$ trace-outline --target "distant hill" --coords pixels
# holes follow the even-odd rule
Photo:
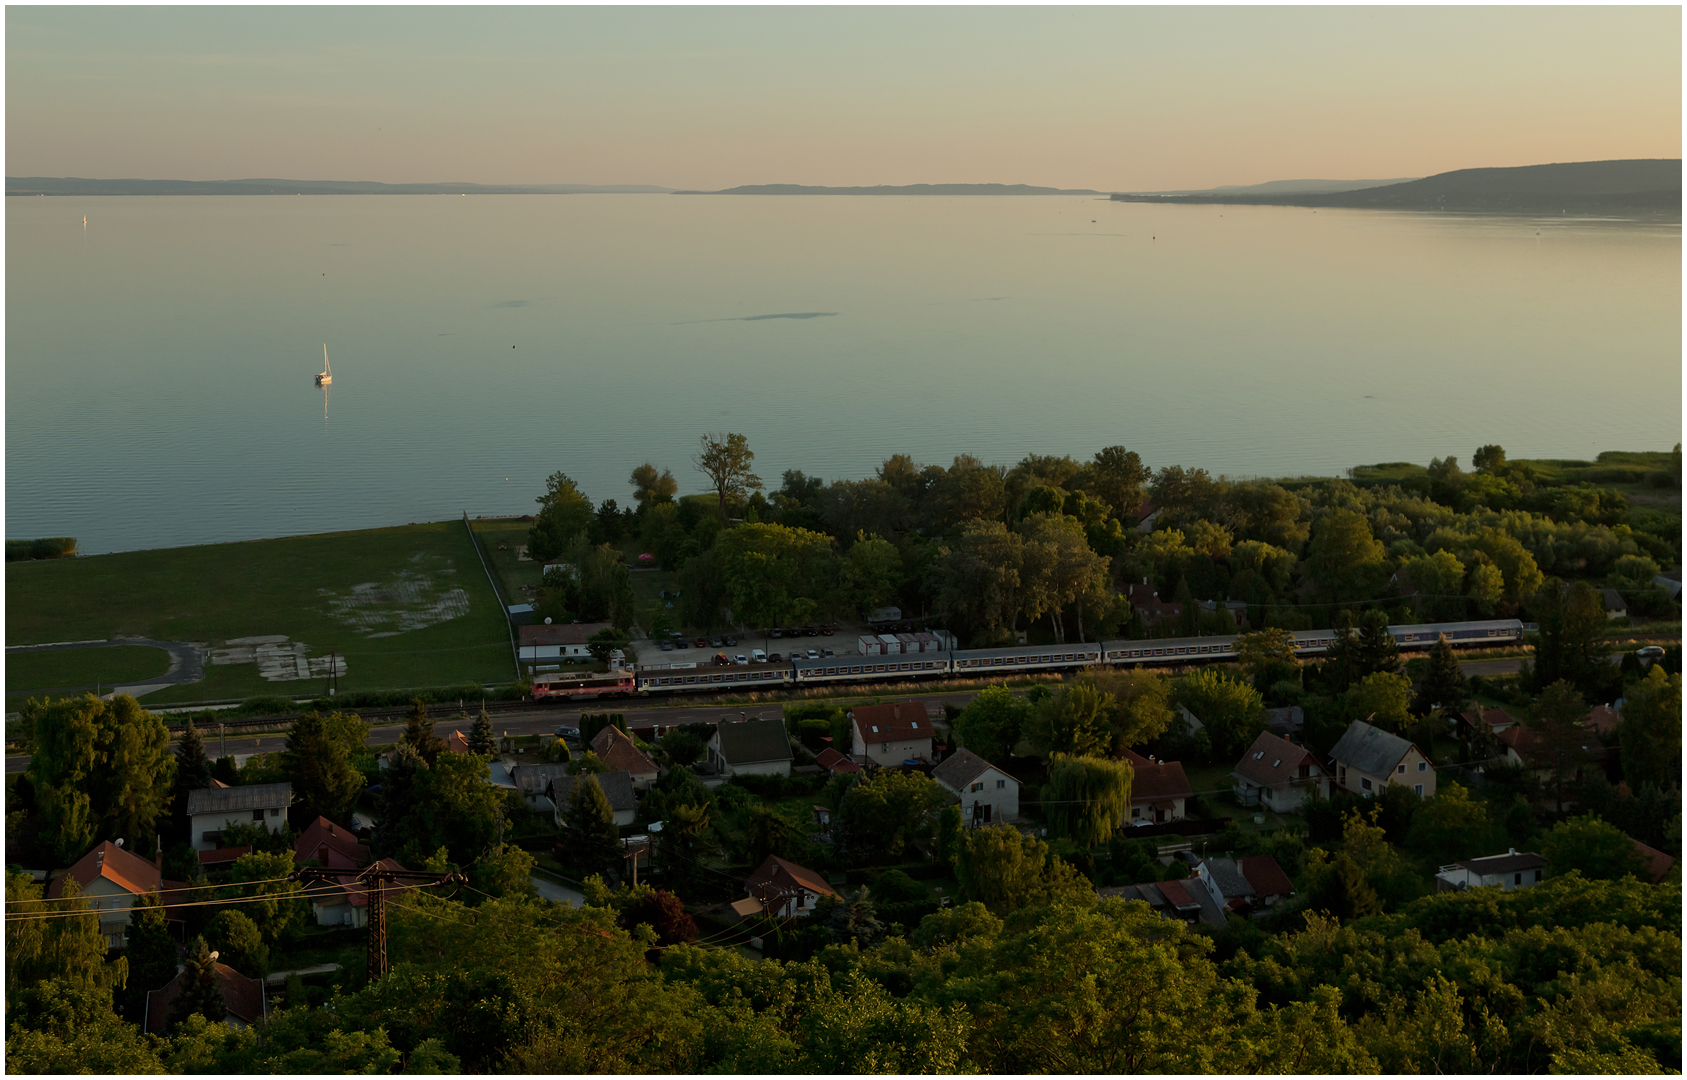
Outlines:
[[[486,185],[462,183],[395,184],[353,181],[313,181],[274,179],[253,179],[214,181],[6,177],[6,195],[97,196],[159,195],[427,194],[514,194],[667,193],[673,189],[641,185]]]
[[[975,195],[996,196],[1035,195],[1099,195],[1103,192],[1087,189],[1060,189],[1019,184],[1009,185],[987,183],[983,184],[925,184],[854,187],[832,187],[789,184],[747,185],[716,191],[677,191],[673,194],[690,195],[708,194],[739,195]]]
[[[1273,181],[1251,185],[1223,185],[1215,188],[1131,193],[1140,195],[1159,196],[1263,194],[1267,195],[1322,194],[1404,183],[1418,178],[1396,178],[1392,179],[1349,180],[1306,179]]]
[[[1682,159],[1628,159],[1619,160],[1457,170],[1410,181],[1340,192],[1287,194],[1247,192],[1170,195],[1113,194],[1113,201],[1265,205],[1546,213],[1572,209],[1582,212],[1664,212],[1679,216],[1682,204]]]

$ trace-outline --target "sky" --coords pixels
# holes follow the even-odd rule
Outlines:
[[[1019,183],[1104,190],[1166,190],[1303,178],[1376,179],[1421,176],[1458,168],[1682,155],[1680,7],[588,7],[6,7],[6,174],[183,179],[285,178],[417,182],[642,184],[711,189],[743,184]]]

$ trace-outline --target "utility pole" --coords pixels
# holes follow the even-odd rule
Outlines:
[[[312,896],[312,887],[316,885],[316,896],[328,891],[322,887],[348,889],[361,885],[365,887],[368,904],[367,978],[371,984],[389,971],[385,893],[387,884],[402,882],[430,886],[442,884],[466,884],[467,879],[459,873],[438,873],[402,870],[378,861],[349,879],[342,871],[319,867],[304,867],[295,871],[288,879],[304,883],[306,897]]]

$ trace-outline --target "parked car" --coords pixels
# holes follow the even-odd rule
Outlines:
[[[784,637],[783,630],[778,627],[772,627],[767,636],[777,639]]]
[[[733,661],[727,657],[724,653],[717,653],[711,662],[716,666],[731,666]]]
[[[663,639],[660,644],[661,651],[674,651],[676,647],[674,643],[671,639]]]
[[[768,655],[768,661],[772,663],[777,663],[782,662],[783,658],[781,654],[777,652],[774,652]]]
[[[814,649],[809,649],[806,653],[806,658],[810,660],[817,660],[821,659],[820,652]]]
[[[767,654],[764,650],[757,648],[752,648],[750,655],[751,662],[756,663],[762,663],[767,662],[768,658]]]
[[[749,662],[748,658],[742,654],[736,654],[734,657],[734,662],[736,665],[747,666]]]
[[[724,645],[730,647],[735,647],[737,643],[735,636],[729,635],[724,638]]]
[[[709,642],[707,639],[699,637],[692,642],[692,647],[701,649],[709,647]]]
[[[828,658],[836,656],[834,650],[830,648],[823,648],[820,652],[822,658]]]
[[[717,636],[710,639],[709,642],[710,647],[718,649],[723,646],[723,641],[721,637]]]

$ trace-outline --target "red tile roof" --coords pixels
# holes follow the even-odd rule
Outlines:
[[[1200,905],[1188,891],[1181,880],[1173,879],[1157,883],[1160,892],[1174,908],[1182,908]]]
[[[1152,762],[1132,751],[1126,750],[1126,758],[1132,766],[1135,774],[1132,785],[1131,798],[1132,803],[1163,801],[1193,797],[1193,791],[1179,762]]]
[[[347,865],[362,867],[368,864],[372,857],[369,849],[348,830],[334,824],[321,815],[300,834],[294,849],[296,863],[303,863],[316,860],[326,866]],[[332,862],[322,856],[323,848],[342,857],[343,862]]]
[[[798,889],[825,895],[838,895],[821,876],[811,870],[770,854],[765,862],[746,879],[746,889],[750,895],[765,902],[772,897],[794,894]]]
[[[97,845],[52,883],[48,891],[48,897],[55,898],[62,894],[63,882],[66,877],[74,878],[85,892],[91,883],[101,877],[111,881],[128,892],[137,895],[161,888],[161,871],[153,863],[107,841]]]
[[[1238,861],[1243,874],[1259,897],[1274,896],[1287,896],[1293,892],[1292,883],[1274,857],[1266,855],[1242,856]]]
[[[1592,709],[1584,720],[1585,724],[1601,734],[1608,734],[1616,730],[1621,720],[1621,713],[1608,705],[1598,705]]]
[[[1674,857],[1635,840],[1634,844],[1636,849],[1648,863],[1648,870],[1651,879],[1654,883],[1661,882],[1666,874],[1676,861]]]
[[[247,978],[227,965],[215,963],[215,972],[222,994],[226,1014],[237,1017],[248,1025],[257,1024],[267,1016],[267,1001],[263,982],[259,979]],[[145,1032],[160,1035],[167,1029],[176,1000],[186,985],[188,974],[182,971],[161,989],[147,993]]]
[[[1516,719],[1499,707],[1480,710],[1480,719],[1485,720],[1493,730],[1498,731],[1516,724]],[[1459,714],[1466,724],[1474,726],[1478,721],[1478,713],[1474,711],[1467,711]]]
[[[859,706],[851,710],[852,721],[865,743],[874,743],[930,740],[934,733],[932,722],[924,704],[916,700],[877,705]]]
[[[221,866],[233,863],[244,854],[248,853],[253,849],[249,844],[235,847],[225,848],[197,852],[198,861],[203,866]]]
[[[816,764],[822,768],[834,773],[848,773],[860,771],[861,766],[842,753],[833,748],[827,748],[816,756]]]
[[[445,751],[456,753],[467,753],[469,749],[467,737],[458,730],[453,730],[445,739]]]
[[[1304,747],[1293,743],[1269,732],[1262,732],[1237,763],[1234,772],[1263,787],[1273,788],[1286,785],[1298,777],[1300,764],[1305,763],[1310,765],[1309,775],[1321,774],[1316,757]]]
[[[610,771],[624,771],[635,777],[654,774],[658,771],[655,765],[633,742],[630,736],[613,725],[607,725],[592,739],[591,744],[593,750]]]

